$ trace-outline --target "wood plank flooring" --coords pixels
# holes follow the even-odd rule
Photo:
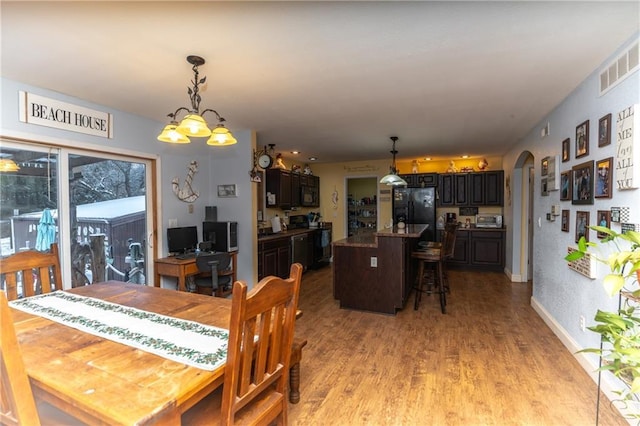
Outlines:
[[[331,266],[304,274],[299,305],[305,314],[296,323],[296,334],[309,342],[303,352],[301,380],[301,401],[296,405],[289,404],[289,421],[295,425],[595,425],[596,385],[530,306],[531,286],[523,283],[511,283],[502,273],[487,273],[450,271],[451,292],[446,315],[441,315],[438,298],[424,295],[418,312],[413,309],[413,295],[404,310],[393,316],[340,309],[333,298]],[[628,424],[602,395],[599,425],[623,425]]]

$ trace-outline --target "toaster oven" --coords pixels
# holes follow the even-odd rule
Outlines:
[[[476,214],[476,228],[502,228],[502,215],[488,214]]]

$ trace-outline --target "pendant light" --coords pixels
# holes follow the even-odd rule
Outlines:
[[[396,166],[395,157],[398,151],[396,150],[395,145],[399,137],[393,136],[390,138],[393,143],[391,152],[393,157],[393,162],[389,170],[389,174],[385,175],[379,182],[390,186],[406,186],[407,182],[398,176]]]
[[[188,93],[191,103],[191,108],[183,107],[178,108],[175,112],[167,115],[172,119],[170,123],[166,125],[160,134],[157,138],[159,141],[179,144],[190,143],[190,137],[207,137],[207,145],[216,146],[234,145],[237,141],[229,130],[224,125],[225,119],[220,116],[218,112],[212,109],[206,109],[200,113],[200,108],[201,96],[199,92],[199,85],[206,83],[206,77],[200,78],[198,68],[206,62],[202,57],[191,55],[186,59],[192,66],[194,74],[193,86],[188,88]],[[203,116],[207,112],[211,112],[215,114],[218,122],[216,126],[212,131]],[[180,122],[177,121],[177,114],[182,111],[188,112]]]

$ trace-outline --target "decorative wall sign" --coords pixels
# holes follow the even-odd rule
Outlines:
[[[611,207],[610,211],[611,213],[611,221],[614,222],[620,222],[620,207]]]
[[[612,188],[612,179],[613,157],[610,157],[596,162],[596,172],[594,196],[596,198],[611,198]]]
[[[194,177],[198,170],[198,163],[194,160],[189,164],[187,176],[184,185],[180,189],[179,177],[174,177],[172,181],[172,188],[174,193],[180,200],[184,202],[191,203],[195,201],[199,196],[199,192],[194,189],[192,181],[193,181]]]
[[[589,155],[589,119],[576,127],[576,132],[575,145],[576,143],[575,152],[575,159],[579,158]]]
[[[568,262],[568,267],[572,270],[581,274],[591,279],[596,279],[596,271],[597,265],[596,260],[590,253],[586,253],[582,258],[572,262]],[[578,250],[569,246],[567,251],[569,254]]]
[[[554,191],[559,190],[560,185],[559,180],[560,176],[559,169],[559,156],[551,156],[547,157],[548,170],[547,177],[547,187],[548,191]]]
[[[584,237],[587,242],[589,241],[589,215],[590,215],[588,211],[576,211],[576,223],[575,240],[577,244],[581,237]]]
[[[608,145],[611,143],[611,122],[612,114],[608,114],[599,120],[598,140],[598,146],[600,147]]]
[[[574,166],[572,169],[573,192],[572,199],[572,204],[593,204],[593,190],[594,186],[593,173],[594,160]]]
[[[549,157],[544,157],[541,161],[541,176],[547,176],[548,172],[548,165]]]
[[[91,109],[22,91],[19,91],[19,120],[23,122],[96,136],[107,138],[113,138],[113,119],[111,114]]]
[[[625,109],[617,114],[616,127],[616,134],[617,142],[615,166],[616,173],[615,177],[616,185],[619,190],[633,189],[640,187],[640,138],[637,134],[640,127],[640,114],[634,114],[634,111],[640,109],[640,106],[636,104]]]
[[[627,231],[631,231],[640,232],[640,224],[624,223],[622,223],[621,226],[621,233],[626,233]]]

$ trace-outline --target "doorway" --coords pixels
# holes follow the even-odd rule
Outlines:
[[[372,177],[359,177],[355,178],[347,177],[346,182],[346,221],[347,237],[376,233],[378,226],[378,205],[377,201],[378,178],[374,176]]]
[[[532,280],[533,274],[533,239],[534,225],[533,214],[534,204],[535,170],[534,166],[535,158],[529,151],[524,151],[519,156],[514,166],[512,184],[513,191],[509,188],[513,216],[512,255],[511,262],[512,266],[511,277],[512,282],[526,282]]]

